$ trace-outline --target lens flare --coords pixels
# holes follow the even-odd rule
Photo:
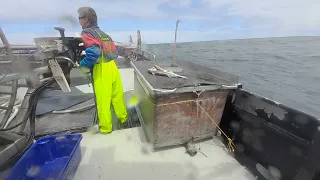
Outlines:
[[[138,95],[134,94],[132,94],[132,96],[128,98],[127,102],[126,103],[128,109],[133,108],[139,103],[139,99]]]

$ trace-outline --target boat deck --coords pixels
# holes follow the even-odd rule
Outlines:
[[[198,153],[195,157],[190,157],[185,151],[185,147],[177,147],[169,149],[159,150],[153,152],[148,144],[147,144],[141,127],[115,131],[108,135],[84,133],[81,146],[83,157],[74,179],[79,180],[85,180],[90,179],[95,180],[102,179],[123,180],[127,179],[156,180],[162,180],[166,179],[171,180],[228,180],[234,179],[241,180],[247,180],[256,179],[230,155],[223,144],[216,138],[195,145],[204,153]]]
[[[190,157],[186,152],[185,147],[176,147],[153,151],[146,141],[141,127],[129,128],[131,129],[116,130],[107,135],[97,134],[92,134],[89,132],[83,133],[83,138],[81,144],[82,156],[82,160],[74,178],[75,180],[102,179],[120,180],[124,179],[157,180],[171,179],[176,180],[228,180],[232,179],[243,180],[250,180],[256,179],[248,170],[233,158],[218,137],[196,144],[196,147],[200,149],[202,153],[199,152],[196,156]],[[132,68],[120,69],[124,92],[134,89],[134,72]],[[82,82],[77,82],[74,86],[81,91],[85,93],[92,93],[92,86],[88,86],[84,78],[82,78]],[[81,79],[76,75],[72,75],[72,77]],[[53,121],[57,119],[49,119]]]
[[[185,147],[177,147],[153,151],[146,141],[145,136],[141,127],[127,129],[114,131],[108,135],[96,134],[94,135],[89,132],[83,133],[83,138],[81,144],[83,158],[74,179],[78,180],[97,179],[105,179],[120,180],[124,179],[159,180],[167,179],[182,180],[228,180],[232,179],[243,180],[257,179],[233,158],[229,153],[221,141],[216,137],[210,140],[195,145],[204,153],[198,153],[195,157],[190,157],[186,152]],[[132,68],[120,69],[124,92],[134,88],[133,81],[134,73]],[[92,89],[86,85],[75,86],[84,93],[92,93]]]

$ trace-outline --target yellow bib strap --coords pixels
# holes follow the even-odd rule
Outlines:
[[[93,29],[98,35],[100,39],[100,43],[101,55],[101,59],[105,60],[103,59],[105,59],[104,56],[104,52],[103,48],[104,50],[103,43],[101,42],[105,41],[108,41],[109,47],[109,53],[112,54],[111,45],[111,41],[110,39],[106,37],[102,37],[100,33],[95,29],[93,27]]]

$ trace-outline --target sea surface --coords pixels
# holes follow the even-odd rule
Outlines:
[[[234,74],[239,76],[244,89],[269,98],[288,106],[308,113],[320,119],[320,37],[286,37],[282,38],[248,39],[203,42],[181,43],[177,43],[177,61],[182,60],[190,61]],[[143,49],[156,54],[157,61],[172,61],[173,53],[173,44],[156,44],[154,45],[143,45]]]

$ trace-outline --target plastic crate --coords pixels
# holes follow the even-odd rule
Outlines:
[[[42,138],[38,140],[29,148],[15,165],[9,175],[7,176],[6,180],[69,180],[73,179],[73,178],[82,158],[80,144],[82,138],[82,134],[64,134],[62,135],[50,136]]]

